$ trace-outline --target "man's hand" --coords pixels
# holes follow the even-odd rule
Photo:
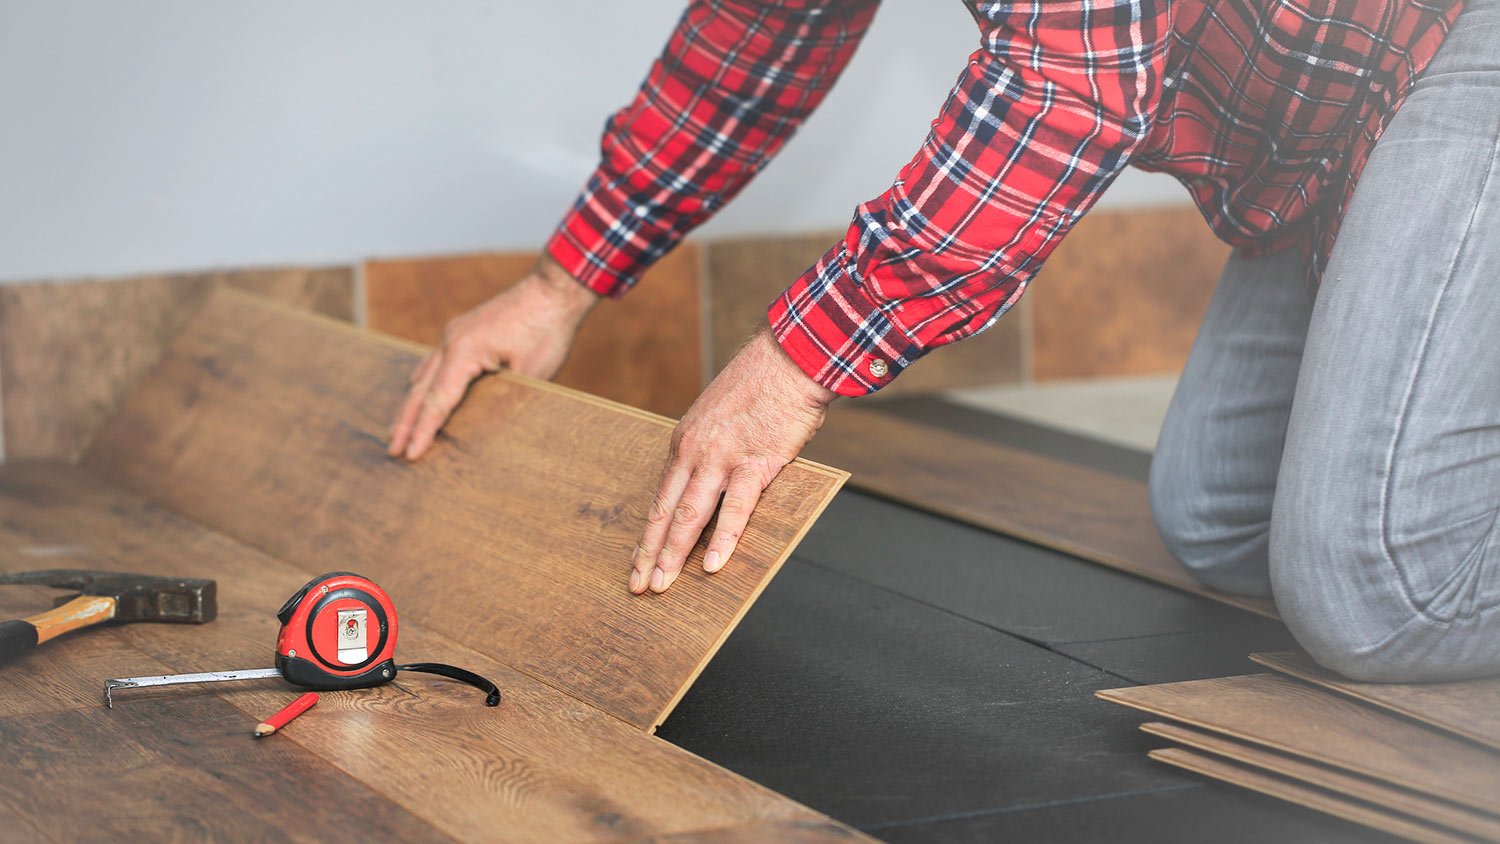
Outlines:
[[[425,452],[474,379],[503,367],[531,376],[550,380],[562,366],[579,325],[600,296],[577,282],[549,257],[543,257],[535,270],[513,286],[447,324],[443,342],[416,367],[411,376],[411,388],[390,429],[389,455],[416,459]]]
[[[827,406],[837,395],[811,380],[786,356],[768,329],[761,329],[739,352],[696,400],[673,433],[669,457],[634,557],[628,588],[634,593],[666,591],[678,575],[717,506],[719,519],[704,559],[704,571],[715,573],[728,561],[763,491],[786,464],[793,460],[822,424]]]

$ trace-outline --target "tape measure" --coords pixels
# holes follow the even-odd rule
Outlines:
[[[275,667],[288,682],[311,689],[348,689],[370,687],[390,681],[398,670],[394,660],[399,625],[395,607],[388,594],[371,580],[351,572],[331,572],[313,579],[288,598],[276,615],[281,624],[276,643]]]
[[[390,682],[402,671],[430,673],[467,683],[487,693],[486,705],[497,706],[502,696],[495,683],[470,671],[441,663],[412,663],[399,665],[394,661],[400,623],[391,597],[369,578],[350,572],[330,572],[312,579],[289,597],[276,614],[281,626],[277,636],[274,668],[109,679],[105,685],[105,703],[112,708],[112,694],[116,689],[279,677],[296,686],[319,691],[366,688]]]

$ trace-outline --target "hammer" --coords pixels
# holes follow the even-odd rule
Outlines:
[[[27,584],[74,590],[78,594],[59,597],[54,609],[22,620],[0,622],[0,664],[7,662],[62,634],[103,623],[166,622],[199,624],[212,621],[216,616],[216,585],[214,580],[181,578],[71,569],[54,569],[0,575],[0,584]]]

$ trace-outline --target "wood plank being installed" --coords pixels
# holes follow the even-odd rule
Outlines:
[[[826,829],[828,834],[808,841],[869,840],[810,810],[679,749],[434,631],[403,612],[397,658],[449,661],[495,679],[506,694],[500,708],[484,707],[479,691],[441,679],[411,673],[382,688],[324,694],[317,707],[269,740],[253,740],[252,725],[293,698],[293,689],[279,679],[120,693],[115,710],[102,709],[98,697],[105,676],[258,667],[270,664],[280,601],[315,572],[293,566],[63,464],[15,463],[0,467],[0,568],[29,560],[26,549],[51,548],[51,565],[211,577],[219,581],[219,619],[209,625],[134,625],[65,636],[6,669],[0,699],[0,715],[0,767],[32,774],[0,790],[0,814],[15,812],[58,841],[113,838],[329,841],[337,837],[385,841],[461,840],[617,842],[733,828]],[[11,676],[41,675],[52,694],[44,706],[34,705],[35,687],[9,682]],[[111,669],[99,655],[137,654]],[[454,613],[465,611],[465,594],[447,596]],[[395,590],[398,609],[411,596]]]
[[[1500,818],[1379,781],[1179,724],[1153,722],[1142,725],[1141,729],[1147,733],[1214,756],[1369,803],[1455,831],[1490,841],[1500,841]]]
[[[857,407],[835,406],[805,453],[810,458],[851,470],[851,485],[921,509],[1068,553],[1268,617],[1277,617],[1271,600],[1218,592],[1201,585],[1164,547],[1152,518],[1145,484]]]
[[[1357,702],[1278,675],[1260,674],[1099,691],[1100,698],[1193,726],[1350,771],[1493,814],[1500,814],[1500,755],[1469,742],[1380,711]]]
[[[546,383],[505,373],[477,381],[430,453],[414,464],[385,456],[386,424],[403,396],[417,348],[251,297],[226,292],[211,300],[90,447],[83,464],[110,482],[134,490],[306,570],[357,569],[403,597],[404,612],[428,627],[646,730],[661,722],[838,489],[846,474],[800,460],[786,467],[768,487],[728,566],[712,577],[701,572],[702,542],[674,587],[663,595],[632,596],[625,587],[631,559],[668,448],[670,421]]]
[[[1153,750],[1148,754],[1152,759],[1319,811],[1359,824],[1425,844],[1472,844],[1473,839],[1387,811],[1377,806],[1360,802],[1329,792],[1317,789],[1255,769],[1180,748]]]
[[[1350,680],[1321,667],[1304,654],[1291,652],[1252,654],[1252,660],[1273,670],[1426,723],[1500,750],[1500,678],[1453,682],[1418,684],[1367,683]]]

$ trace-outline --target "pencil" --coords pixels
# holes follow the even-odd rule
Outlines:
[[[319,696],[315,693],[309,692],[300,696],[290,704],[255,727],[254,734],[257,738],[269,736],[286,725],[318,702]]]

